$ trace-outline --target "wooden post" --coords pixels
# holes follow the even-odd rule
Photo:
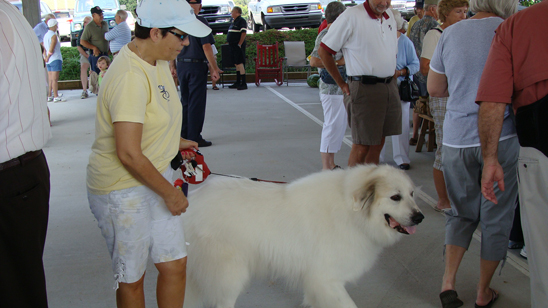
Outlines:
[[[40,21],[41,23],[41,19],[40,12],[41,12],[40,7],[39,0],[22,0],[23,13],[25,17],[33,29]]]

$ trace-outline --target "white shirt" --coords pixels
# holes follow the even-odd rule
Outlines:
[[[7,161],[32,151],[41,150],[51,137],[51,133],[47,113],[47,103],[46,89],[44,85],[45,79],[45,70],[38,38],[23,15],[11,4],[3,0],[0,0],[0,133],[0,163]]]
[[[47,63],[47,64],[51,64],[54,61],[59,60],[63,60],[60,48],[61,46],[61,42],[58,36],[57,38],[57,42],[54,48],[53,53],[50,57]],[[51,44],[52,38],[57,35],[55,31],[49,30],[44,37],[43,41],[46,51],[49,52]]]
[[[345,61],[348,76],[354,76],[367,75],[381,77],[386,77],[393,76],[396,68],[396,58],[398,49],[397,30],[396,22],[391,11],[387,10],[380,19],[373,15],[367,1],[360,5],[349,8],[339,16],[331,26],[328,33],[323,37],[321,46],[333,54],[338,51],[342,51]]]

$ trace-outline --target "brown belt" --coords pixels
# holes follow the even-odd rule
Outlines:
[[[42,150],[38,150],[36,151],[28,152],[18,157],[2,163],[0,163],[0,171],[6,170],[23,164],[37,157],[41,154],[42,154]]]

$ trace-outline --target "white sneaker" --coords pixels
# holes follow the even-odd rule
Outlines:
[[[526,259],[527,259],[527,253],[526,248],[524,245],[520,252],[520,256],[521,256]]]
[[[49,102],[51,102],[55,99],[52,97],[48,97],[47,100]]]
[[[53,102],[66,102],[66,99],[61,97],[57,97],[53,99]]]
[[[81,95],[81,99],[84,99],[89,97],[88,93],[87,91],[83,91]]]

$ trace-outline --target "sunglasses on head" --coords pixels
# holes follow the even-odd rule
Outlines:
[[[178,33],[173,31],[174,30],[168,30],[168,32],[174,35],[180,39],[182,41],[186,39],[189,35],[190,34],[185,33],[181,35],[181,34]]]

